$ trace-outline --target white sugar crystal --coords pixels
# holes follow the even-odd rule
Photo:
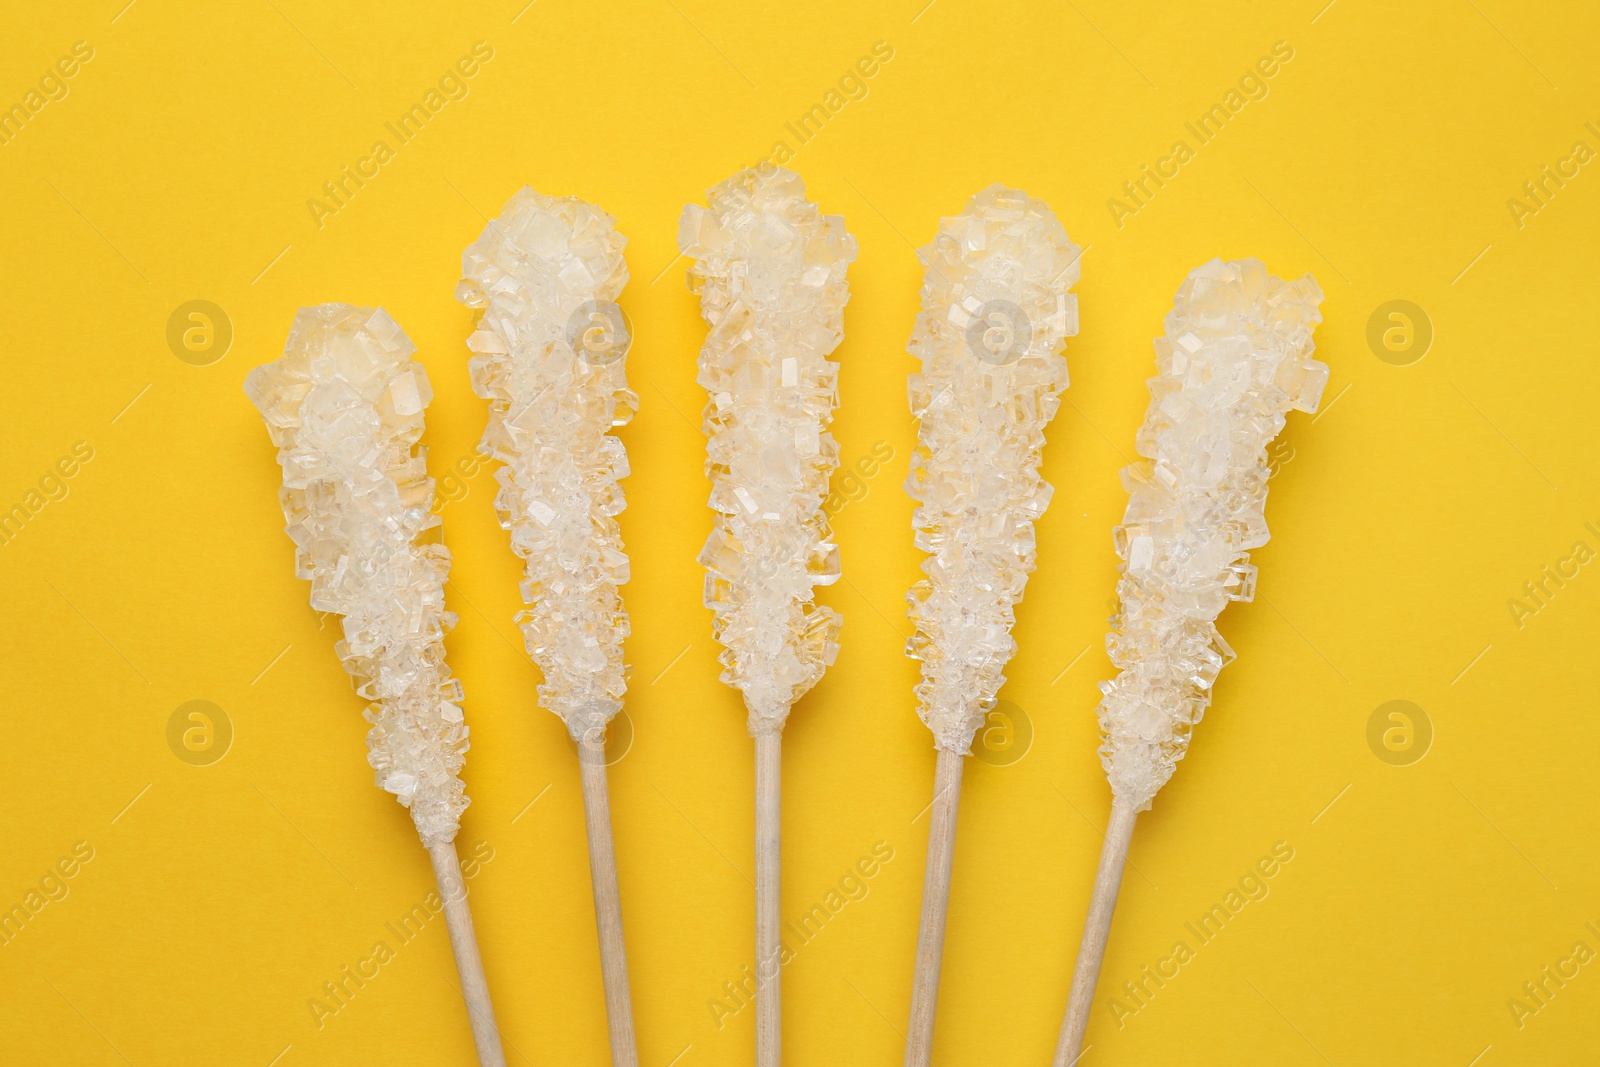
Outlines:
[[[416,379],[413,375],[407,373],[396,377],[389,387],[391,403],[397,415],[419,415],[424,409]]]
[[[386,348],[392,351],[404,346],[408,352],[414,351],[414,347],[396,322],[383,309],[379,308],[374,310],[366,324],[366,330]]]
[[[1079,323],[1078,300],[1077,294],[1070,293],[1062,295],[1059,299],[1059,309],[1057,317],[1057,328],[1064,336],[1071,337],[1076,336],[1079,331]]]
[[[1035,557],[1032,521],[1045,511],[1051,489],[1038,474],[1044,433],[1067,383],[1065,295],[1078,276],[1078,251],[1046,204],[1021,192],[994,185],[974,196],[960,215],[941,220],[938,236],[918,253],[926,268],[921,307],[908,349],[923,365],[910,381],[911,408],[921,424],[906,489],[919,504],[913,515],[916,545],[930,554],[921,567],[926,576],[907,595],[914,630],[906,652],[922,662],[918,712],[934,734],[937,748],[964,754],[1005,679],[1003,670],[1017,647],[1009,631]]]
[[[423,368],[409,359],[414,347],[395,321],[382,311],[331,304],[299,310],[280,360],[254,368],[244,388],[266,421],[285,477],[280,498],[295,546],[298,576],[311,579],[311,607],[343,616],[343,635],[336,648],[360,695],[368,699],[368,758],[378,784],[408,806],[425,845],[453,840],[467,802],[459,776],[469,738],[459,706],[462,691],[445,664],[443,639],[457,618],[445,609],[443,587],[451,563],[448,549],[436,542],[439,520],[431,511],[435,491],[417,449],[431,392]]]
[[[839,455],[828,429],[836,403],[837,364],[827,359],[842,339],[842,312],[849,295],[845,272],[857,253],[840,216],[825,216],[806,198],[802,179],[786,169],[744,170],[708,192],[709,210],[687,206],[680,225],[680,250],[697,261],[688,276],[710,329],[699,359],[699,380],[711,399],[704,413],[715,524],[699,560],[708,570],[705,604],[714,611],[714,635],[724,646],[722,680],[743,692],[752,734],[781,729],[791,705],[814,685],[837,654],[838,613],[813,603],[813,587],[837,580],[840,562],[822,506]]]
[[[1249,259],[1227,263],[1216,259],[1194,271],[1179,290],[1157,346],[1158,375],[1148,381],[1152,399],[1135,445],[1143,460],[1122,471],[1131,499],[1113,541],[1124,563],[1118,587],[1120,606],[1106,643],[1118,677],[1103,684],[1099,713],[1103,742],[1100,753],[1115,795],[1144,810],[1171,775],[1207,705],[1219,670],[1234,656],[1213,623],[1229,601],[1252,599],[1256,575],[1247,553],[1269,539],[1264,514],[1269,473],[1267,448],[1283,428],[1288,409],[1314,411],[1329,369],[1311,356],[1322,293],[1309,274],[1290,283],[1269,275],[1263,263]]]
[[[1140,536],[1132,539],[1128,559],[1128,569],[1134,572],[1144,572],[1149,571],[1154,560],[1154,539],[1149,536]]]
[[[550,198],[523,187],[463,254],[462,301],[478,309],[469,368],[475,393],[490,401],[489,422],[478,450],[503,463],[495,509],[526,569],[522,590],[528,608],[517,616],[529,652],[544,674],[539,703],[563,719],[574,739],[603,735],[606,724],[622,707],[627,675],[622,645],[630,630],[618,587],[629,575],[617,519],[626,503],[618,480],[628,472],[625,451],[609,431],[630,421],[639,401],[625,381],[627,326],[615,301],[628,279],[623,238],[610,215],[578,198]]]
[[[475,352],[504,354],[509,351],[504,341],[491,331],[481,330],[469,335],[467,342],[468,348]],[[473,289],[468,292],[476,297],[481,297],[481,290]],[[482,304],[476,303],[469,305],[475,307],[488,306],[485,300]]]
[[[387,776],[381,785],[384,789],[400,797],[409,797],[413,795],[419,780],[413,775],[405,773],[396,772]]]

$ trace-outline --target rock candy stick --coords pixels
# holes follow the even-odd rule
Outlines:
[[[826,216],[806,197],[802,180],[788,170],[767,166],[738,173],[708,192],[709,210],[690,204],[680,220],[680,250],[697,261],[688,275],[710,329],[700,354],[698,379],[710,396],[704,415],[715,525],[699,558],[707,569],[705,603],[714,613],[714,634],[722,646],[723,681],[742,692],[756,749],[757,1067],[776,1067],[781,1059],[779,896],[781,732],[792,705],[818,681],[837,653],[838,614],[813,602],[813,586],[832,584],[840,575],[839,557],[822,506],[839,451],[828,429],[837,401],[837,364],[827,359],[843,338],[843,309],[849,294],[845,273],[857,250],[841,216]]]
[[[369,760],[379,785],[407,806],[432,862],[481,1066],[497,1067],[505,1063],[454,844],[467,799],[459,776],[468,744],[460,687],[445,662],[444,637],[457,620],[443,601],[451,554],[438,540],[440,520],[431,511],[435,491],[419,444],[432,391],[424,367],[409,358],[416,347],[383,310],[330,304],[298,311],[281,358],[251,371],[244,389],[265,420],[283,472],[281,502],[296,549],[297,576],[311,580],[311,607],[341,615],[344,637],[335,648],[367,706]]]
[[[526,567],[522,593],[528,608],[517,616],[529,653],[543,672],[539,703],[562,718],[578,748],[612,1061],[615,1067],[638,1065],[607,785],[605,740],[608,722],[621,710],[627,675],[622,648],[630,626],[617,589],[630,575],[616,515],[626,506],[618,481],[630,470],[622,443],[610,430],[629,421],[638,401],[626,384],[624,359],[631,337],[616,300],[628,278],[622,237],[609,214],[577,198],[550,198],[524,187],[465,252],[458,298],[477,311],[470,370],[475,392],[490,402],[489,421],[479,450],[501,463],[496,509]]]
[[[930,1061],[964,755],[1005,679],[1002,672],[1017,648],[1011,633],[1015,611],[1036,558],[1033,524],[1049,504],[1053,488],[1039,476],[1044,432],[1068,383],[1064,339],[1077,333],[1077,298],[1068,291],[1079,275],[1079,253],[1048,206],[1024,193],[995,185],[973,196],[962,213],[942,220],[935,241],[918,252],[926,268],[920,313],[908,349],[923,364],[908,382],[912,411],[919,421],[919,438],[906,488],[919,505],[913,516],[916,546],[930,554],[921,567],[926,576],[907,595],[914,630],[906,652],[922,662],[918,713],[933,733],[937,757],[926,873],[905,1055],[906,1067],[925,1067]]]
[[[1079,1055],[1137,813],[1146,810],[1185,754],[1191,731],[1210,702],[1213,683],[1234,654],[1213,623],[1228,602],[1253,599],[1257,575],[1247,553],[1267,543],[1268,447],[1283,429],[1289,409],[1315,412],[1328,379],[1328,367],[1311,356],[1322,293],[1310,275],[1288,282],[1271,275],[1258,259],[1223,262],[1218,258],[1191,272],[1177,293],[1162,336],[1155,341],[1157,375],[1148,382],[1152,399],[1135,443],[1142,460],[1124,469],[1122,482],[1131,495],[1122,525],[1113,532],[1119,564],[1119,613],[1112,618],[1107,647],[1118,676],[1100,685],[1101,758],[1112,788],[1113,804],[1054,1061],[1055,1067],[1068,1067]]]

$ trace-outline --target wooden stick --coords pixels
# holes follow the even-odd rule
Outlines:
[[[1087,915],[1053,1067],[1071,1067],[1079,1058],[1121,882],[1137,814],[1132,804],[1119,798],[1114,799]]]
[[[428,849],[445,915],[448,934],[457,967],[480,1067],[505,1067],[506,1063],[483,968],[467,898],[467,890],[461,874],[457,852],[453,840],[430,845]]]
[[[930,1063],[944,940],[964,757],[952,751],[940,749],[937,756],[934,797],[931,807],[929,839],[905,1058],[905,1067],[927,1067]]]
[[[612,1061],[614,1067],[638,1067],[638,1055],[633,1023],[627,963],[623,935],[615,851],[610,818],[604,739],[586,739],[578,745],[593,891]]]
[[[778,1067],[781,1062],[781,914],[780,871],[781,841],[781,733],[773,729],[755,737],[756,773],[755,863],[756,873],[756,1067]]]

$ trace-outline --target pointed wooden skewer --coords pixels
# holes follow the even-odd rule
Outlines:
[[[1046,509],[1051,490],[1039,475],[1044,432],[1067,382],[1064,339],[1077,333],[1077,302],[1068,289],[1077,280],[1079,251],[1046,205],[1025,193],[995,185],[973,196],[961,214],[941,220],[937,238],[917,253],[926,267],[920,312],[908,349],[923,365],[910,381],[911,407],[920,425],[906,490],[919,504],[913,519],[918,545],[931,554],[922,567],[925,577],[907,595],[915,631],[906,650],[922,663],[918,713],[934,735],[937,754],[924,887],[905,1048],[905,1067],[928,1067],[931,1061],[964,761],[985,711],[993,705],[1015,645],[1011,637],[1015,606],[1036,560],[1032,524]]]
[[[780,899],[781,791],[781,730],[794,703],[818,681],[837,653],[838,613],[814,603],[813,587],[838,580],[840,563],[823,507],[838,451],[828,432],[837,398],[838,365],[827,358],[842,339],[847,269],[857,250],[840,216],[823,216],[795,173],[767,165],[737,173],[708,192],[709,210],[689,204],[680,221],[679,250],[696,261],[688,276],[710,330],[700,355],[698,380],[706,387],[707,472],[714,479],[710,503],[717,517],[700,559],[707,569],[705,604],[714,611],[713,632],[723,647],[724,680],[742,692],[755,745],[756,1067],[779,1067],[782,1049]]]
[[[591,872],[612,1060],[615,1067],[638,1067],[638,1054],[633,1024],[627,962],[624,945],[616,861],[610,817],[604,740],[585,740],[578,746]]]
[[[623,640],[630,628],[617,586],[628,580],[628,565],[616,516],[624,504],[618,480],[628,472],[625,451],[610,430],[630,420],[638,399],[627,386],[624,363],[632,334],[616,299],[628,280],[623,238],[606,212],[575,197],[551,198],[524,187],[463,254],[463,276],[456,297],[477,311],[470,367],[475,391],[490,402],[490,419],[479,450],[505,463],[495,504],[516,552],[526,560],[522,592],[530,609],[518,616],[530,654],[544,673],[539,702],[562,718],[577,745],[609,1040],[614,1067],[638,1067],[607,784],[605,734],[626,690]]]
[[[359,692],[369,698],[368,762],[382,787],[404,803],[430,856],[480,1066],[504,1067],[505,1061],[454,842],[467,801],[459,778],[468,739],[461,708],[462,691],[444,662],[443,639],[456,620],[443,604],[451,554],[437,539],[438,518],[431,511],[435,491],[417,447],[432,394],[424,367],[409,358],[416,348],[392,319],[380,309],[331,304],[299,310],[281,359],[252,369],[244,389],[265,420],[284,471],[281,500],[300,573],[312,579],[312,608],[345,616],[344,640],[336,647]]]
[[[1052,1067],[1072,1067],[1079,1058],[1093,997],[1101,967],[1137,814],[1131,803],[1115,799],[1100,858],[1069,995],[1069,999]]]
[[[776,1067],[781,1061],[781,764],[781,729],[755,737],[755,862],[756,884],[756,1027],[757,1067]]]
[[[477,942],[471,913],[467,903],[467,890],[461,874],[458,855],[453,841],[443,841],[430,846],[428,850],[445,916],[447,931],[461,984],[461,992],[468,1011],[469,1022],[481,1067],[505,1067],[506,1062]]]
[[[928,852],[913,980],[913,987],[905,1057],[906,1067],[917,1067],[930,1063],[950,889],[964,757],[942,748],[937,754],[934,795],[931,806]]]
[[[1138,811],[1147,809],[1185,754],[1192,728],[1209,705],[1216,678],[1233,653],[1214,626],[1228,601],[1253,599],[1256,573],[1247,552],[1267,543],[1268,450],[1292,408],[1314,413],[1328,378],[1328,366],[1311,358],[1322,293],[1310,275],[1288,282],[1270,275],[1258,259],[1225,263],[1218,258],[1192,271],[1178,291],[1156,347],[1157,376],[1148,380],[1152,400],[1135,444],[1143,459],[1121,472],[1131,497],[1123,523],[1113,534],[1119,563],[1119,609],[1108,645],[1118,676],[1100,686],[1101,757],[1114,800],[1052,1065],[1068,1067],[1079,1060]]]

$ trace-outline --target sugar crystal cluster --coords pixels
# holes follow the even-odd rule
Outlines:
[[[1135,444],[1142,459],[1121,473],[1130,497],[1123,523],[1113,532],[1120,563],[1119,614],[1112,618],[1106,646],[1119,675],[1101,685],[1101,757],[1115,795],[1144,811],[1185,753],[1191,731],[1210,702],[1213,683],[1233,654],[1213,623],[1229,601],[1253,599],[1257,573],[1247,554],[1269,541],[1264,512],[1269,478],[1268,447],[1283,428],[1288,410],[1315,411],[1328,378],[1329,367],[1311,357],[1322,292],[1310,275],[1288,282],[1271,275],[1258,259],[1223,262],[1219,258],[1190,273],[1165,320],[1165,336],[1155,341],[1158,374],[1148,382],[1152,398]]]
[[[478,449],[501,463],[496,510],[526,568],[521,590],[528,608],[517,616],[529,653],[544,673],[539,702],[564,720],[574,739],[603,738],[607,722],[620,710],[627,685],[622,643],[631,630],[618,587],[630,577],[617,516],[626,506],[619,480],[630,472],[624,446],[610,430],[631,420],[638,398],[626,385],[624,358],[631,337],[616,300],[629,277],[622,253],[626,242],[607,213],[577,198],[550,198],[524,187],[465,252],[458,299],[476,310],[476,330],[469,338],[471,379],[476,394],[490,401],[489,422]]]
[[[1068,290],[1079,277],[1079,252],[1045,202],[995,184],[974,196],[960,215],[942,219],[935,241],[918,252],[926,268],[920,312],[907,350],[922,362],[909,381],[910,408],[920,424],[906,489],[919,504],[913,515],[916,546],[930,555],[921,564],[925,577],[906,594],[914,631],[906,653],[922,662],[918,712],[942,749],[964,755],[1005,679],[1003,670],[1017,647],[1011,633],[1015,611],[1036,558],[1033,524],[1049,504],[1053,488],[1038,473],[1045,430],[1068,383],[1064,339],[1077,333],[1077,297]]]
[[[331,303],[298,311],[281,358],[253,369],[244,387],[267,424],[284,475],[280,498],[296,553],[297,576],[311,580],[311,607],[343,616],[343,638],[335,648],[367,706],[369,760],[379,785],[408,807],[424,844],[452,841],[467,803],[459,775],[468,746],[461,687],[445,663],[444,638],[457,619],[445,607],[443,587],[450,567],[450,552],[438,542],[439,520],[431,511],[435,490],[418,445],[432,392],[424,367],[409,358],[416,347],[385,311]]]
[[[704,415],[715,525],[698,560],[706,567],[705,604],[714,611],[714,635],[724,646],[722,680],[743,693],[752,734],[781,729],[792,704],[816,683],[837,654],[838,613],[813,603],[814,586],[832,584],[840,575],[840,559],[822,507],[839,450],[828,429],[837,401],[837,364],[827,359],[843,338],[843,309],[849,296],[846,272],[857,251],[841,216],[826,216],[806,197],[803,181],[789,170],[767,166],[738,173],[708,192],[709,210],[690,204],[681,218],[679,248],[696,261],[688,276],[710,329],[700,355],[698,380],[710,396]]]

